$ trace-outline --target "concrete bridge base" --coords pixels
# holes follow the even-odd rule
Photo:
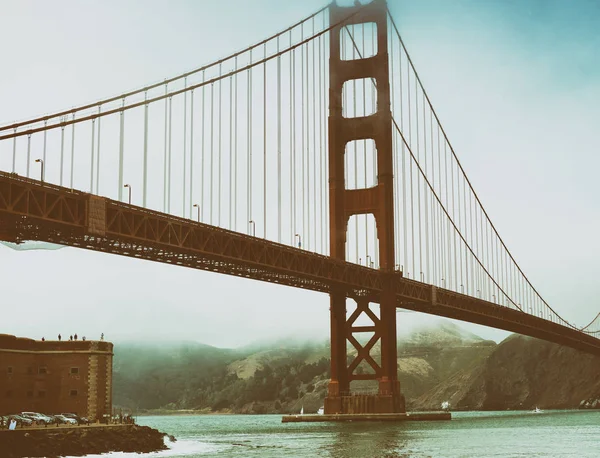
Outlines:
[[[418,413],[383,413],[379,414],[375,413],[371,414],[332,414],[318,415],[314,414],[306,415],[287,415],[282,417],[282,423],[305,422],[341,422],[350,421],[354,422],[359,421],[390,421],[394,422],[415,421],[446,421],[451,420],[451,412],[420,412]]]
[[[326,396],[324,403],[324,409],[325,413],[330,415],[343,414],[405,414],[405,406],[404,397],[401,393],[395,396],[378,394],[368,395],[353,394],[346,396]]]

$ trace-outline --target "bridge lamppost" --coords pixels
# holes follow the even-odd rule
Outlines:
[[[41,181],[44,182],[44,162],[43,160],[38,158],[38,159],[35,160],[35,163],[40,163],[41,167]]]
[[[462,284],[460,285],[461,289],[461,293],[465,294],[464,293],[464,285]]]
[[[442,287],[445,288],[445,279],[443,278],[441,278],[441,283],[442,281],[443,285]]]
[[[493,299],[494,304],[496,301],[496,295],[494,294],[492,295]]]
[[[366,257],[366,266],[369,267],[372,265],[372,261],[370,261],[371,257],[372,256],[368,255]]]
[[[297,248],[301,248],[301,235],[297,233],[295,235],[295,241],[297,237],[298,242],[297,246],[299,247]]]
[[[128,202],[131,206],[131,189],[132,189],[130,185],[129,184],[125,184],[124,187],[128,189]]]
[[[424,274],[425,273],[421,272],[420,273],[421,282],[424,282]]]
[[[478,288],[476,291],[476,296],[479,297],[480,297],[480,291]]]
[[[252,228],[252,235],[255,236],[255,226],[256,228],[255,221],[253,220],[249,220],[249,227],[251,224]]]
[[[197,208],[197,221],[200,222],[200,208],[199,203],[198,205],[197,203],[192,205],[194,206],[192,207]]]

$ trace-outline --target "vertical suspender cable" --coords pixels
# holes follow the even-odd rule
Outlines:
[[[423,237],[421,211],[421,174],[417,174],[417,188],[418,212],[419,252],[419,281],[423,280],[424,271],[423,266],[423,251],[422,247]],[[415,109],[416,131],[416,143],[417,161],[420,165],[420,144],[419,140],[420,134],[419,126],[418,95],[418,87],[415,83]]]
[[[323,229],[325,225],[325,218],[323,214],[323,209],[324,205],[323,198],[323,189],[324,183],[322,158],[323,156],[323,129],[324,131],[323,122],[324,124],[322,102],[324,97],[322,89],[323,89],[322,66],[322,38],[319,34],[318,41],[318,48],[319,52],[318,59],[318,70],[319,76],[318,80],[319,88],[318,99],[320,103],[318,108],[319,118],[318,127],[319,125],[319,219],[321,223],[320,230],[320,253],[325,254],[324,239],[324,233]]]
[[[168,172],[167,201],[167,212],[170,213],[171,197],[171,189],[172,167],[172,128],[173,124],[172,109],[172,97],[169,97],[169,112],[168,135]]]
[[[16,173],[16,146],[17,136],[13,137],[13,147],[12,166],[12,173]],[[17,132],[17,128],[14,129],[14,134],[18,133]],[[61,127],[64,131],[64,127],[65,126]]]
[[[397,135],[394,131],[392,138],[392,151],[393,165],[392,167],[394,179],[393,184],[393,193],[394,199],[393,203],[394,219],[394,240],[395,244],[394,257],[394,270],[398,270],[395,264],[401,264],[400,239],[399,203],[400,199],[398,188],[399,188],[399,181],[398,177],[399,169],[399,158],[397,152]],[[391,108],[391,115],[394,119],[395,100],[394,73],[394,53],[393,38],[388,36],[388,42],[390,58],[390,76]],[[400,127],[403,128],[401,122],[400,120]]]
[[[316,144],[317,138],[316,131],[316,85],[317,81],[316,74],[316,39],[313,37],[312,44],[312,84],[313,130],[312,129],[313,143],[312,153],[313,161],[313,193],[312,197],[313,201],[313,251],[317,253],[317,215],[316,211],[317,207],[316,196],[317,170],[316,163],[317,165],[317,149]],[[315,20],[313,16],[312,21],[312,34],[315,35]]]
[[[296,209],[297,195],[296,176],[297,178],[296,165],[296,96],[296,51],[295,48],[292,52],[292,61],[291,84],[290,90],[292,101],[290,105],[291,111],[292,146],[291,150],[292,162],[290,173],[291,177],[291,182],[293,193],[291,200],[292,221],[291,240],[291,244],[294,245],[295,241],[295,234],[297,230],[297,214]],[[292,39],[290,30],[290,47]]]
[[[218,203],[218,209],[217,226],[221,227],[221,205],[222,183],[222,117],[222,78],[222,62],[219,65],[219,76],[220,78],[218,82],[219,86],[218,99],[219,110],[218,119]]]
[[[464,243],[461,245],[464,245],[465,259],[465,289],[468,293],[469,279],[468,251],[466,245],[467,241],[469,232],[467,222],[467,214],[468,216],[466,201],[467,203],[466,190],[466,184],[463,175],[463,181],[462,179],[463,187],[463,193],[464,225],[465,230]]]
[[[190,218],[194,217],[193,216],[193,211],[194,195],[193,191],[194,187],[194,90],[192,90],[190,94],[190,136],[189,140],[190,144],[190,162],[189,175],[190,189],[189,210]]]
[[[457,252],[456,245],[457,234],[453,230],[453,254],[454,262],[455,290],[458,291],[458,281],[459,276],[458,267],[458,261],[459,253]],[[454,173],[453,163],[451,158],[450,166],[451,184],[452,201],[453,219],[456,220],[457,218],[455,215],[456,211],[455,198]],[[447,155],[447,143],[444,139],[444,154]],[[460,280],[462,285],[462,269],[461,267],[460,276]],[[459,225],[460,223],[460,214],[459,212],[458,217]]]
[[[426,180],[423,178],[423,191],[424,209],[425,231],[426,259],[425,278],[430,278],[430,269],[431,265],[430,256],[430,244],[429,209],[429,201],[431,196],[427,188]],[[426,110],[424,94],[422,93],[423,123],[423,138],[424,160],[424,171],[427,175],[427,155]]]
[[[233,170],[234,166],[233,161],[233,77],[230,77],[229,80],[229,229],[232,230],[233,228],[232,200],[233,196]]]
[[[247,131],[248,137],[247,152],[248,156],[247,161],[247,171],[248,177],[247,182],[248,190],[247,194],[248,198],[247,209],[247,221],[253,220],[252,215],[252,88],[252,66],[248,71],[248,102],[247,106],[248,110],[247,123],[248,124]],[[250,57],[250,64],[252,64],[252,50],[251,48],[249,53]]]
[[[124,184],[123,179],[124,153],[124,112],[123,108],[125,104],[125,99],[122,99],[122,108],[120,112],[120,119],[119,142],[119,201],[123,200],[122,199],[123,189]]]
[[[205,177],[205,124],[206,120],[205,109],[205,85],[203,85],[202,88],[201,115],[202,113],[201,140],[201,174],[200,185],[201,189],[200,208],[201,221],[204,221],[204,193],[205,183],[204,185]],[[205,82],[205,70],[203,70],[202,75],[202,81]]]
[[[429,144],[431,152],[431,172],[432,176],[431,183],[432,187],[427,200],[431,205],[428,214],[430,215],[431,243],[431,269],[433,273],[432,284],[441,286],[441,259],[439,256],[439,249],[441,245],[440,236],[437,225],[436,208],[434,197],[437,195],[436,188],[435,155],[433,139],[433,129],[431,117],[430,116],[429,131]],[[439,171],[437,175],[439,179]]]
[[[91,146],[91,151],[90,174],[90,193],[93,193],[94,189],[94,163],[95,157],[94,153],[95,139],[95,125],[96,119],[92,119],[92,123]]]
[[[236,71],[234,78],[234,97],[235,101],[234,106],[234,119],[235,123],[234,146],[234,191],[233,189],[234,197],[233,202],[234,208],[233,212],[234,216],[233,229],[237,230],[238,213],[237,212],[238,168],[237,154],[238,138],[237,127],[238,129],[238,75]],[[234,63],[235,70],[237,70],[238,64],[238,59],[236,55]]]
[[[209,185],[209,221],[211,225],[213,222],[213,197],[214,175],[214,132],[215,128],[214,123],[214,82],[212,82],[210,86],[210,96],[211,100],[210,111],[210,155],[210,162]]]
[[[70,182],[70,187],[73,188],[74,170],[74,162],[75,140],[75,123],[73,123],[72,126],[72,132],[71,153],[71,161]],[[73,121],[75,118],[75,113],[73,113],[72,118],[73,116]],[[29,163],[28,166],[29,168]]]
[[[278,192],[277,196],[278,200],[278,242],[281,243],[282,222],[281,207],[281,195],[282,191],[281,186],[281,121],[282,114],[281,109],[281,56],[279,55],[280,49],[280,39],[278,35],[277,40],[277,51],[278,55],[277,60],[277,156],[277,168]]]
[[[163,212],[167,213],[167,174],[168,152],[168,100],[165,96],[164,114],[165,123],[164,128],[164,149],[163,172]],[[168,93],[168,86],[169,85],[165,84],[165,95]]]
[[[48,131],[44,130],[43,141],[43,153],[42,157],[43,161],[43,164],[46,165],[47,142],[47,132]],[[93,167],[93,143],[92,145],[92,169]],[[44,122],[44,126],[46,129],[47,125],[47,120],[45,120]],[[92,132],[92,140],[94,137],[94,132]],[[91,192],[93,192],[93,185],[92,188]],[[41,178],[44,179],[44,177]]]
[[[304,68],[305,64],[304,53],[304,47],[300,47],[300,75],[301,97],[301,133],[300,152],[301,174],[301,184],[300,189],[302,201],[302,208],[301,212],[302,218],[302,235],[305,239],[305,245],[308,246],[308,239],[306,231],[306,225],[305,210],[306,206],[305,189],[305,150],[306,146],[305,139],[305,83],[304,79],[305,75]],[[304,22],[301,25],[301,40],[304,40]]]
[[[147,182],[148,160],[148,113],[149,107],[148,103],[145,103],[144,108],[144,133],[143,156],[143,207],[147,208]],[[147,91],[144,95],[144,100],[147,101]]]
[[[406,199],[407,195],[406,186],[406,169],[405,144],[403,138],[401,142],[402,160],[402,190],[403,212],[403,232],[402,237],[404,244],[403,268],[408,268],[408,241],[407,218],[407,208]],[[398,66],[400,75],[399,80],[400,116],[402,129],[404,129],[404,105],[402,69],[402,54],[403,50],[401,45],[399,43],[399,61]]]
[[[64,162],[64,135],[65,127],[63,124],[61,127],[61,143],[60,164],[60,185],[63,186],[63,182]]]
[[[187,194],[187,90],[184,93],[183,133],[183,162],[182,203],[182,215],[185,219],[186,214],[187,198],[186,200]],[[184,78],[184,89],[188,88],[187,87],[187,77]],[[190,213],[190,217],[192,216]]]
[[[264,238],[267,238],[267,139],[266,135],[267,113],[267,102],[266,98],[267,84],[266,60],[267,50],[265,41],[264,48],[264,57],[265,61],[263,64],[263,232]]]
[[[325,57],[327,53],[326,49],[328,44],[327,39],[330,35],[325,35],[323,38],[323,63],[322,67],[323,73],[322,96],[323,106],[321,107],[323,118],[321,125],[325,126],[323,136],[323,141],[322,166],[324,178],[320,183],[325,187],[322,202],[329,202],[329,187],[327,186],[328,180],[328,162],[327,158],[328,144],[327,109],[328,105],[327,96],[328,94],[325,88],[327,80],[327,66],[325,62]],[[328,230],[330,222],[327,205],[323,205],[323,216],[322,216],[325,245],[323,252],[323,254],[329,254],[329,244],[327,238]],[[327,15],[323,13],[323,29],[327,29]]]
[[[365,237],[365,260],[370,259],[369,240],[369,219],[367,214],[364,215]],[[367,187],[368,166],[367,165],[367,141],[366,139],[362,141],[363,147],[364,177],[364,187]],[[362,78],[362,98],[363,106],[362,108],[363,116],[366,116],[366,107],[367,103],[366,96],[366,79]],[[356,78],[354,81],[354,111],[353,116],[357,116],[356,101],[357,93]],[[358,188],[358,174],[356,166],[357,162],[356,158],[357,154],[356,148],[357,142],[355,142],[355,187]],[[366,49],[365,42],[365,34],[364,23],[361,24],[362,40],[362,44],[363,54]],[[355,218],[356,225],[357,241],[358,239],[358,218]],[[356,47],[353,45],[353,58],[355,58]],[[353,23],[352,27],[353,35],[355,27]],[[358,240],[357,242],[357,257],[358,255]],[[371,266],[367,263],[367,267]]]
[[[30,165],[31,159],[30,161],[31,145],[31,134],[27,134],[27,152],[26,175],[29,179],[30,175]],[[71,176],[71,188],[73,187],[72,184],[72,173]],[[74,123],[73,126],[74,128]]]
[[[415,234],[414,209],[415,205],[414,198],[413,165],[412,159],[408,161],[409,168],[410,184],[411,219],[411,235],[412,245],[411,249],[412,259],[412,266],[413,278],[417,280],[416,267],[415,244]],[[410,66],[407,58],[407,85],[408,107],[409,143],[410,148],[412,148],[412,120],[411,99],[410,76]]]
[[[101,148],[100,150],[101,142],[101,123],[102,117],[100,116],[102,109],[100,104],[98,107],[98,121],[97,136],[96,159],[96,194],[99,195],[100,162],[100,158]]]
[[[379,246],[378,248],[379,241],[376,221],[374,217],[372,220],[374,239],[374,248],[375,268],[379,268],[380,263],[379,260]],[[371,101],[374,113],[377,111],[377,92],[376,81],[371,77],[371,88],[372,94]],[[372,154],[373,164],[372,168],[374,185],[377,185],[377,158],[376,149],[374,149]],[[371,55],[375,56],[376,28],[372,26],[371,29]],[[366,53],[366,48],[363,47],[363,53]],[[388,266],[388,268],[392,268],[395,266]],[[363,39],[364,37],[364,28],[363,30]]]
[[[307,42],[305,45],[305,83],[306,87],[305,94],[305,112],[306,120],[305,129],[306,137],[303,152],[303,156],[305,160],[303,164],[303,174],[305,177],[305,182],[303,179],[303,199],[306,199],[306,216],[303,216],[304,222],[303,226],[306,236],[306,249],[310,249],[311,244],[310,221],[310,183],[309,185],[310,171],[309,159],[310,157],[309,142],[310,126],[309,117],[310,113],[309,90],[309,47]]]

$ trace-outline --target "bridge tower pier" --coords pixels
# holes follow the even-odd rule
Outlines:
[[[331,347],[331,378],[324,408],[326,414],[404,413],[405,404],[397,374],[396,301],[392,286],[395,265],[394,230],[392,131],[387,35],[387,9],[385,0],[374,0],[371,4],[340,7],[333,2],[330,7],[330,25],[336,24],[349,16],[350,18],[330,31],[329,143],[330,241],[331,257],[345,261],[347,227],[350,216],[361,214],[373,214],[376,221],[379,250],[380,269],[390,275],[379,298],[368,298],[360,293],[340,289],[330,291]],[[372,139],[375,143],[377,167],[377,183],[370,188],[347,190],[345,180],[345,154],[348,141]],[[347,118],[343,116],[343,86],[345,82],[371,77],[376,83],[377,107],[375,113],[369,116]],[[345,26],[365,23],[375,23],[377,44],[375,56],[343,61],[341,53],[341,34]],[[359,394],[351,392],[349,383],[354,380],[378,380],[377,394]],[[372,332],[373,336],[363,347],[354,336],[358,332]],[[355,326],[354,322],[364,312],[373,322],[373,326]],[[347,318],[346,298],[356,300],[357,310]],[[347,341],[357,349],[357,357],[348,365]],[[370,352],[379,340],[381,351],[380,365],[375,361]],[[372,368],[372,374],[357,373],[356,369],[363,360]],[[378,302],[380,306],[379,318],[370,308],[370,302]]]

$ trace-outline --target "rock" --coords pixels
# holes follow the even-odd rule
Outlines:
[[[0,430],[0,448],[3,458],[42,457],[51,458],[61,456],[81,456],[89,454],[99,454],[111,452],[127,452],[146,453],[168,449],[163,440],[165,434],[149,427],[133,425],[124,425],[120,426],[98,426],[52,430],[48,429],[34,430],[18,430],[14,431]]]
[[[411,402],[413,410],[436,410],[442,401],[448,401],[459,410],[488,410],[531,409],[537,406],[546,409],[583,408],[600,408],[600,357],[532,338],[513,334],[493,349],[488,356],[473,367],[467,367],[447,378]]]

